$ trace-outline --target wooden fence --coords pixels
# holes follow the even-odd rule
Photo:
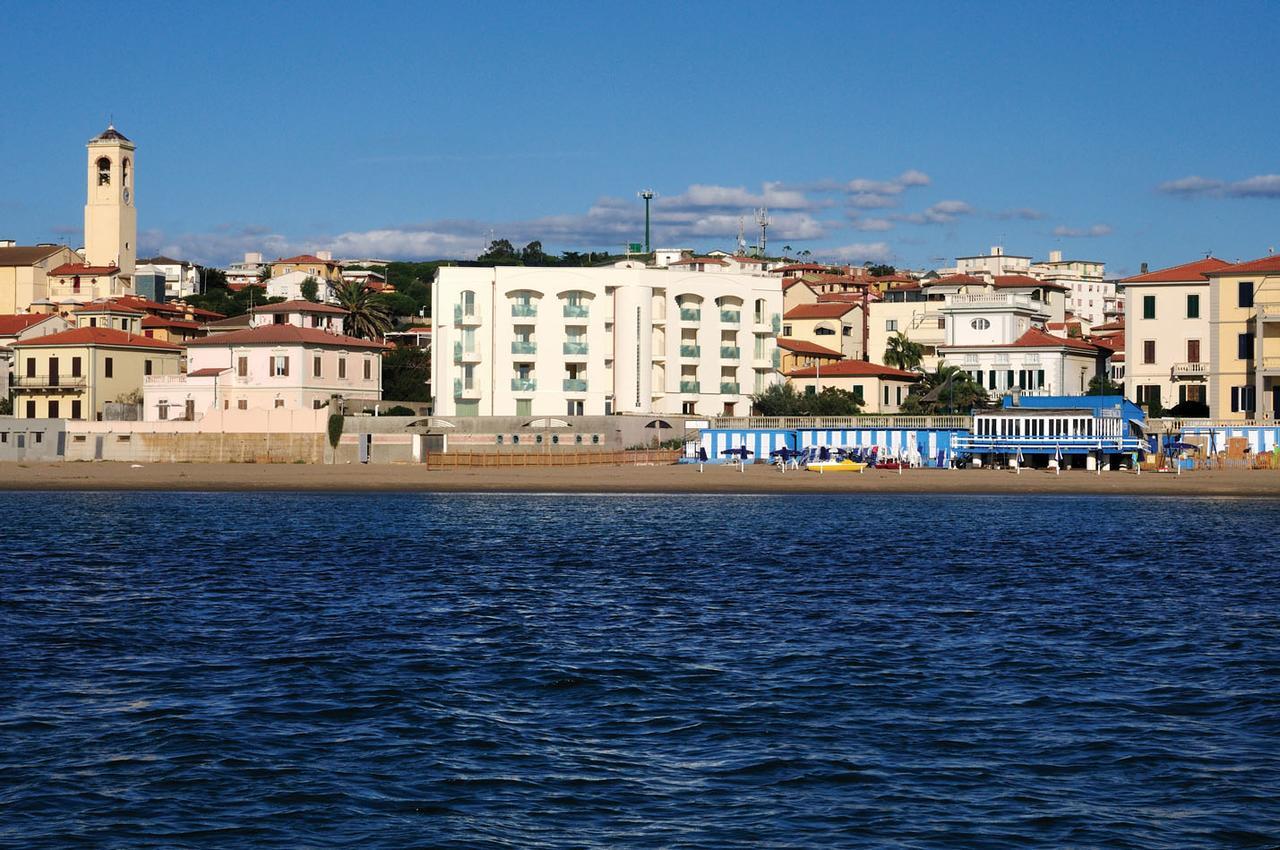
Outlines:
[[[676,463],[683,453],[679,450],[554,450],[504,453],[494,452],[465,452],[431,453],[427,459],[427,468],[434,470],[442,470],[463,468],[544,466],[615,465],[668,465]]]

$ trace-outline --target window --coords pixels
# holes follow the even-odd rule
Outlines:
[[[110,185],[110,178],[111,162],[109,158],[105,157],[101,157],[96,161],[97,173],[97,184],[100,186],[106,186]]]
[[[82,402],[79,400],[73,400],[71,403],[71,419],[78,420],[82,418]]]
[[[824,336],[829,335],[835,335],[835,330],[824,326],[820,326],[815,328],[815,334]]]
[[[322,377],[322,357],[318,355],[313,357],[313,377],[319,378]]]
[[[26,360],[26,377],[30,378],[34,378],[36,374],[36,361],[34,357],[31,357]]]
[[[1156,299],[1155,295],[1144,295],[1142,301],[1143,319],[1155,319],[1156,315]]]
[[[346,379],[346,362],[345,357],[339,357],[338,362],[338,378],[344,380]],[[470,385],[468,384],[467,388],[470,389]]]
[[[890,388],[887,384],[883,386],[883,404],[887,406],[890,404]]]
[[[59,418],[59,401],[55,400],[50,400],[48,403],[48,418]]]
[[[36,418],[36,403],[33,399],[26,402],[26,418]]]
[[[789,337],[792,332],[792,325],[783,325],[783,336]]]
[[[1153,340],[1145,340],[1143,343],[1143,364],[1154,364],[1156,361],[1156,342]]]
[[[895,319],[886,320],[886,332],[896,332],[898,329],[898,321]]]
[[[248,373],[248,357],[237,357],[237,377],[247,377]]]
[[[274,399],[274,408],[284,408],[284,399]]]
[[[152,360],[148,359],[144,359],[144,375],[149,376],[153,374],[153,369]]]
[[[104,360],[104,376],[107,378],[113,378],[113,358],[107,356]]]
[[[367,381],[372,379],[372,358],[365,357],[363,364],[364,379]]]
[[[1253,333],[1242,333],[1238,335],[1238,346],[1237,357],[1241,360],[1251,360],[1254,355],[1254,337]]]
[[[1242,281],[1238,283],[1238,306],[1242,308],[1251,308],[1254,304],[1253,281]]]
[[[857,384],[852,387],[852,391],[855,398],[860,404],[864,402],[864,389],[862,384]]]
[[[247,410],[247,399],[238,399],[237,402],[237,408],[240,410]]]
[[[71,377],[82,377],[82,362],[80,357],[73,357],[71,360]]]
[[[979,317],[970,321],[971,328],[975,330],[985,330],[990,328],[990,322],[987,318]]]
[[[278,377],[285,377],[289,375],[289,358],[284,355],[274,355],[272,358],[272,375]]]
[[[1232,387],[1231,392],[1231,412],[1251,412],[1255,409],[1254,400],[1254,386],[1245,385],[1241,386]]]
[[[1199,318],[1200,312],[1199,294],[1188,294],[1186,297],[1186,318],[1191,319]]]
[[[1200,362],[1200,340],[1196,339],[1187,341],[1187,362],[1195,364]]]

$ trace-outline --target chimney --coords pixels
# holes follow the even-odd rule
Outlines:
[[[1140,265],[1140,274],[1148,274],[1149,266],[1148,262],[1142,262]]]
[[[316,257],[321,260],[326,261],[332,261],[332,252],[328,251],[316,251]]]
[[[1062,260],[1062,250],[1054,250],[1050,251],[1049,258],[1049,262],[1054,263],[1060,263]]]
[[[16,246],[15,240],[5,239],[0,239],[0,248],[9,248]]]

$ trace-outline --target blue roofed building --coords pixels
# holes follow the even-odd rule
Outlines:
[[[1000,408],[974,410],[971,434],[957,438],[957,453],[980,459],[986,464],[1024,459],[1031,464],[1037,456],[1042,460],[1054,457],[1067,466],[1074,460],[1094,459],[1088,465],[1100,460],[1105,464],[1122,457],[1132,458],[1134,452],[1147,452],[1145,416],[1141,408],[1120,396],[1022,396],[1016,393],[1004,398]]]

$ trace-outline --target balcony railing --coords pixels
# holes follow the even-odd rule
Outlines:
[[[740,323],[741,317],[740,311],[732,310],[720,310],[720,320],[722,324],[729,324],[736,325]]]
[[[36,388],[50,388],[69,387],[73,388],[85,386],[86,380],[85,376],[71,376],[54,374],[50,375],[18,376],[14,380],[14,385],[19,387]]]
[[[511,389],[515,392],[532,392],[536,391],[536,379],[529,379],[513,378],[511,381]]]
[[[537,348],[536,342],[524,340],[514,340],[511,345],[512,354],[528,355],[532,355],[536,354]]]
[[[454,378],[454,398],[461,398],[478,397],[479,393],[478,389],[474,386],[464,386],[462,378]]]
[[[733,394],[735,395],[740,393],[740,385],[736,382],[721,382],[720,387],[720,392],[723,394]]]
[[[1263,320],[1280,320],[1280,302],[1255,302],[1255,307],[1259,318]]]
[[[454,324],[478,324],[479,320],[473,310],[464,313],[463,305],[454,305]]]
[[[720,351],[720,355],[722,359],[732,360],[736,360],[740,359],[741,353],[740,348],[736,346],[721,346]]]
[[[1280,357],[1271,356],[1261,358],[1260,363],[1262,369],[1267,371],[1274,370],[1280,370]]]
[[[588,346],[587,342],[571,341],[563,343],[563,354],[571,356],[584,356],[588,354]]]
[[[772,367],[775,369],[781,369],[781,350],[775,348],[772,353]]]
[[[537,305],[532,303],[518,303],[512,303],[511,312],[512,317],[536,317],[537,313]]]
[[[1018,295],[1010,293],[996,293],[994,294],[966,295],[953,295],[948,300],[948,306],[955,307],[970,307],[1013,306],[1043,312],[1048,311],[1045,302],[1022,295]]]
[[[681,393],[700,393],[700,383],[695,380],[691,381],[683,380],[679,384]]]
[[[144,377],[144,385],[150,385],[185,384],[188,380],[189,375],[183,374],[174,374],[172,375],[150,375]],[[212,380],[217,377],[213,375],[203,376]],[[194,380],[200,380],[199,377]]]
[[[777,334],[781,333],[782,322],[782,318],[780,314],[774,313],[771,318],[771,326],[773,334]]]
[[[566,392],[587,392],[587,381],[584,379],[565,379],[563,382],[563,390]]]
[[[563,308],[563,316],[566,318],[589,318],[589,309],[586,305],[565,304]]]
[[[684,322],[699,322],[701,319],[701,310],[697,308],[682,308],[680,310],[680,320]]]
[[[1172,366],[1172,375],[1176,377],[1179,376],[1206,376],[1209,372],[1209,364],[1198,362],[1193,363],[1187,362],[1185,363],[1177,363]]]
[[[680,356],[688,358],[695,358],[700,357],[700,346],[696,345],[682,344],[680,347]]]

